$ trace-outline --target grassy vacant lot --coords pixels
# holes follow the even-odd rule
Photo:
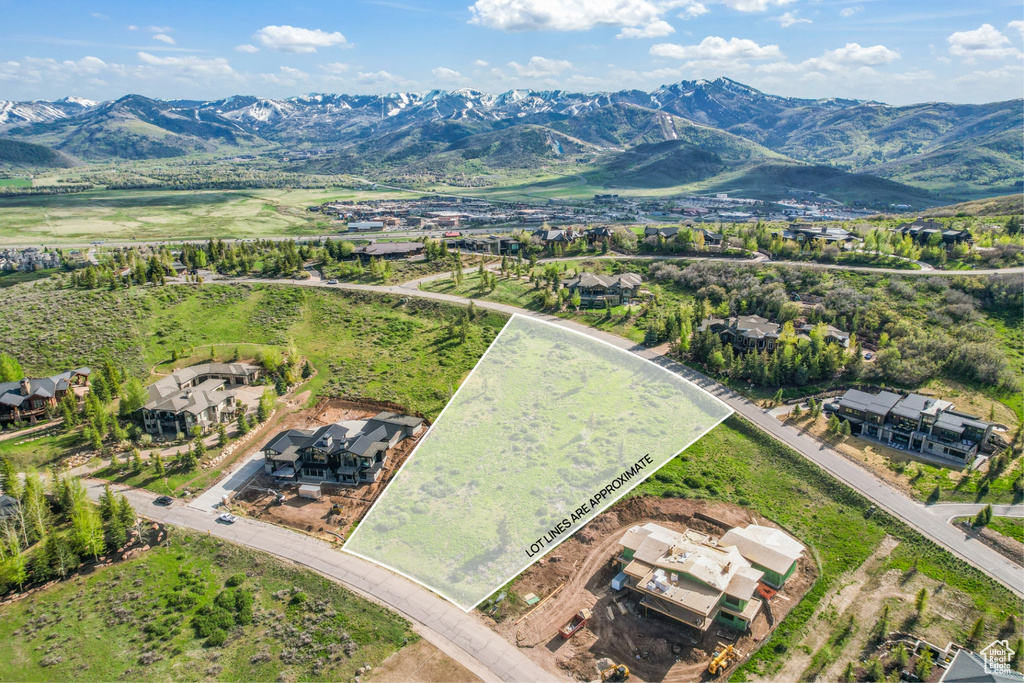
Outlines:
[[[978,616],[985,616],[993,634],[1009,613],[1022,617],[1022,603],[1009,591],[970,566],[947,553],[886,514],[867,515],[868,501],[783,445],[734,415],[637,488],[634,494],[719,499],[749,507],[784,526],[809,547],[822,568],[818,582],[757,653],[739,671],[734,680],[761,677],[770,679],[777,673],[810,627],[810,620],[824,597],[839,586],[847,573],[856,570],[872,555],[887,534],[901,541],[884,560],[878,571],[896,570],[907,579],[918,573],[944,584],[947,595],[956,596],[963,618],[934,613],[924,630],[933,642],[964,639],[964,632]],[[812,628],[833,628],[833,624],[816,625]]]
[[[1014,539],[1024,544],[1024,519],[1019,518],[1001,517],[994,517],[988,525],[989,528],[1003,535]]]
[[[46,269],[29,272],[17,271],[0,271],[0,288],[13,286],[14,285],[50,277],[53,273],[57,272],[56,269]]]
[[[5,653],[0,659],[0,681],[84,680],[261,680],[350,680],[362,665],[376,666],[400,648],[419,639],[402,618],[311,572],[290,566],[271,557],[218,539],[172,530],[170,547],[158,546],[137,559],[80,576],[0,610],[0,637]],[[217,646],[217,636],[202,635],[204,624],[224,618],[222,611],[206,614],[215,605],[227,605],[229,595],[233,603],[226,611],[232,618],[219,625],[227,637]],[[246,597],[236,597],[239,592],[251,597],[251,620],[244,617]],[[227,585],[242,580],[236,589]]]
[[[55,243],[89,241],[95,239],[120,240],[207,238],[213,236],[224,238],[260,238],[270,236],[314,236],[336,230],[327,216],[305,211],[307,206],[338,200],[382,199],[405,194],[332,188],[323,190],[210,190],[188,191],[160,190],[114,190],[97,189],[75,194],[0,198],[0,244],[31,242]]]
[[[28,373],[43,374],[96,363],[109,356],[137,376],[147,376],[151,368],[169,369],[173,350],[195,349],[197,356],[208,356],[206,346],[217,345],[218,357],[225,358],[237,344],[243,351],[258,345],[294,345],[319,371],[308,387],[315,394],[350,396],[392,401],[434,417],[504,324],[504,316],[483,312],[470,322],[465,343],[449,327],[462,316],[462,308],[403,297],[268,285],[221,285],[148,287],[114,292],[63,290],[46,283],[0,290],[0,335],[10,341],[5,349],[19,359]]]

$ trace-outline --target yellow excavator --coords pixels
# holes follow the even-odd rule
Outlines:
[[[731,661],[737,657],[737,653],[734,652],[733,645],[730,644],[720,651],[715,652],[708,666],[708,672],[712,675],[717,675],[726,669]]]
[[[611,682],[619,682],[628,680],[630,676],[630,672],[627,666],[620,664],[609,667],[601,672],[601,680]]]

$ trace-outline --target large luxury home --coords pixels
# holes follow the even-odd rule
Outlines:
[[[571,293],[579,293],[581,300],[581,307],[603,307],[607,303],[613,306],[620,305],[629,305],[639,298],[642,281],[641,276],[636,273],[625,273],[617,275],[602,275],[584,272],[573,278],[562,281],[562,286],[568,288]]]
[[[969,229],[965,228],[959,230],[947,229],[942,223],[932,220],[918,219],[911,223],[902,223],[893,230],[910,237],[917,243],[928,244],[934,239],[941,239],[940,243],[947,247],[962,243],[973,244],[973,236]]]
[[[727,318],[706,318],[698,327],[698,333],[709,329],[720,337],[723,344],[729,344],[738,351],[773,351],[778,344],[784,326],[755,315],[749,316],[735,316]],[[827,343],[835,343],[845,348],[849,347],[850,334],[826,324],[823,329],[823,340]],[[815,329],[816,325],[805,323],[795,327],[797,339],[810,339],[810,333]]]
[[[763,606],[762,596],[781,588],[794,573],[805,547],[780,530],[756,525],[732,529],[718,540],[694,529],[678,532],[653,523],[630,528],[619,542],[623,549],[616,559],[623,571],[613,580],[613,587],[624,587],[639,594],[639,605],[704,632],[716,622],[745,632]]]
[[[76,384],[87,385],[91,371],[87,366],[44,378],[23,378],[19,381],[0,383],[0,423],[8,422],[33,421],[45,416],[48,409],[56,408],[59,400]]]
[[[187,434],[195,424],[204,429],[216,424],[233,419],[236,407],[235,393],[227,387],[251,384],[259,378],[261,367],[243,363],[208,363],[182,369],[151,384],[147,389],[149,401],[140,409],[144,427],[149,434],[160,435]]]
[[[951,402],[915,394],[904,396],[886,391],[874,394],[852,389],[835,401],[837,416],[850,422],[852,434],[876,440],[901,450],[907,450],[947,460],[956,465],[969,465],[990,439],[994,425],[973,415],[958,412]]]
[[[809,224],[800,224],[794,223],[787,228],[772,234],[783,239],[795,241],[801,244],[811,243],[820,239],[827,244],[834,244],[841,247],[861,239],[843,228],[822,226],[816,226]]]
[[[345,421],[308,430],[292,429],[278,433],[263,448],[266,473],[283,482],[334,483],[353,486],[377,481],[388,462],[389,450],[406,438],[418,436],[422,431],[425,421],[421,418],[387,412],[381,412],[369,419]]]

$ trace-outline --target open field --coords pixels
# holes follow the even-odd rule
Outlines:
[[[0,198],[0,244],[80,242],[96,239],[113,240],[156,240],[224,238],[246,238],[314,236],[337,231],[328,217],[305,211],[307,206],[337,200],[385,199],[394,196],[410,196],[404,193],[336,188],[321,190],[208,190],[186,191],[164,190],[109,190],[97,189],[74,194]]]
[[[5,645],[5,656],[0,657],[0,679],[24,681],[65,680],[263,680],[349,680],[361,666],[381,664],[408,643],[415,645],[419,638],[403,619],[316,574],[233,544],[184,531],[171,530],[169,544],[158,546],[135,559],[73,578],[0,609],[0,639]]]
[[[97,363],[110,356],[135,376],[146,377],[154,366],[166,372],[176,349],[184,359],[206,360],[211,344],[218,359],[227,361],[238,347],[293,345],[318,371],[305,387],[313,395],[362,397],[390,401],[434,418],[504,323],[505,316],[482,312],[468,324],[465,342],[451,330],[463,313],[457,307],[414,299],[400,301],[401,297],[270,285],[223,285],[146,287],[114,292],[55,289],[48,283],[1,289],[0,302],[5,314],[0,321],[0,332],[9,343],[5,350],[17,357],[27,372],[40,375]],[[37,328],[43,311],[62,310],[41,333]]]

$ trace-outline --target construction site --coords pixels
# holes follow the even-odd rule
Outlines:
[[[643,592],[663,575],[653,565],[643,579],[623,582],[623,564],[629,572],[639,564],[623,546],[623,540],[648,534],[700,540],[709,551],[738,557],[736,547],[716,547],[724,535],[728,543],[738,528],[747,527],[781,535],[777,525],[744,508],[725,503],[694,500],[639,497],[622,502],[600,516],[521,575],[507,595],[482,609],[493,621],[493,628],[548,670],[583,681],[631,679],[642,681],[695,681],[726,677],[747,658],[813,585],[819,571],[809,551],[796,558],[779,589],[740,577],[735,580],[753,590],[746,613],[756,613],[747,624],[730,626],[715,618],[691,625],[660,611],[665,601]],[[721,571],[735,572],[739,563],[732,559]],[[677,591],[667,587],[666,597]]]
[[[418,444],[426,430],[415,436],[403,440],[390,451],[388,460],[376,482],[354,485],[322,483],[317,486],[318,493],[312,497],[300,483],[283,483],[262,472],[249,481],[246,487],[237,493],[232,500],[232,508],[239,508],[246,516],[299,530],[329,541],[342,543],[355,523],[359,522]],[[353,420],[366,420],[383,410],[404,412],[404,408],[389,403],[373,401],[353,401],[341,399],[323,399],[313,408],[294,412],[288,415],[276,426],[275,430],[301,429],[306,430]]]

